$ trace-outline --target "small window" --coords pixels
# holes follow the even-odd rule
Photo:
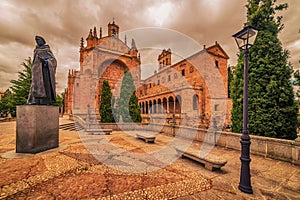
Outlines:
[[[197,94],[194,94],[193,97],[193,109],[196,110],[198,109],[198,106],[199,98]]]
[[[215,61],[215,65],[218,69],[219,65],[218,61]]]
[[[182,76],[185,76],[185,71],[184,68],[181,72]]]
[[[171,81],[171,77],[172,76],[168,75],[168,81]]]
[[[163,67],[165,64],[164,59],[163,61]]]
[[[157,84],[160,85],[160,80],[158,80]]]
[[[190,68],[190,73],[193,73],[194,69],[194,67],[192,65]]]
[[[152,86],[150,82],[149,87],[150,89]]]
[[[144,94],[143,93],[142,89],[141,91],[140,89],[140,95]]]
[[[79,83],[76,83],[76,86],[79,87]]]
[[[168,65],[168,58],[166,58],[166,65]]]
[[[218,111],[219,107],[219,104],[217,104],[213,107],[216,108],[213,110]]]

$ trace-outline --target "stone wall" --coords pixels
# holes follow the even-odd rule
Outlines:
[[[275,159],[289,162],[300,166],[300,140],[288,140],[272,138],[251,135],[251,143],[250,150],[251,154],[262,156]],[[124,124],[120,124],[102,123],[101,126],[103,128],[109,128],[115,130],[142,130],[159,132],[166,135],[171,136],[175,135],[189,139],[193,139],[192,136],[197,141],[203,142],[210,143],[214,142],[214,136],[213,132],[208,131],[205,129],[200,129],[189,127],[180,126],[164,124],[141,124],[137,125],[133,123]],[[219,146],[240,151],[241,149],[240,138],[241,134],[229,132],[224,132],[216,132],[216,145]]]

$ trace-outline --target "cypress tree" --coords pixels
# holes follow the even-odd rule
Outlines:
[[[104,123],[109,123],[114,122],[114,119],[112,111],[112,95],[111,90],[109,84],[107,80],[104,80],[103,82],[101,94],[100,114],[101,118],[101,122]]]
[[[228,66],[227,70],[228,76],[228,87],[227,85],[228,91],[228,98],[232,97],[231,96],[231,93],[230,86],[232,82],[233,78],[233,72],[232,67]]]
[[[129,105],[129,112],[133,122],[141,122],[142,120],[140,109],[140,108],[138,104],[138,99],[135,92],[134,91],[130,98]]]
[[[123,122],[141,122],[142,118],[141,117],[140,109],[138,103],[138,99],[135,93],[135,88],[133,79],[131,74],[129,71],[125,71],[124,76],[122,82],[121,90],[120,94],[120,98],[118,102],[119,114],[122,118]]]
[[[283,4],[275,5],[276,0],[248,0],[247,9],[248,7],[248,20],[246,25],[250,25],[258,29],[259,31],[253,47],[249,50],[249,85],[249,130],[250,134],[287,139],[295,139],[297,136],[296,130],[297,120],[297,106],[294,100],[293,88],[290,80],[292,72],[292,67],[288,61],[289,52],[283,49],[277,34],[283,29],[282,16],[275,17],[275,12],[282,10],[287,8],[287,4]],[[235,132],[242,132],[242,109],[243,87],[243,52],[240,52],[237,66],[231,88],[231,93],[233,101],[232,120],[232,130]]]

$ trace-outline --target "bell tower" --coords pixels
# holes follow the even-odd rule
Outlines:
[[[115,23],[114,18],[112,23],[109,22],[108,27],[108,36],[110,37],[114,37],[118,38],[119,36],[119,26],[116,24]]]

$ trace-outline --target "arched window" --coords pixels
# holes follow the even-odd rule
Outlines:
[[[116,32],[115,29],[112,29],[112,36],[116,36]]]
[[[219,66],[219,63],[216,59],[215,64],[215,65],[218,69]]]
[[[197,110],[199,106],[198,107],[199,102],[199,98],[197,94],[194,94],[193,97],[193,109],[196,110]]]

